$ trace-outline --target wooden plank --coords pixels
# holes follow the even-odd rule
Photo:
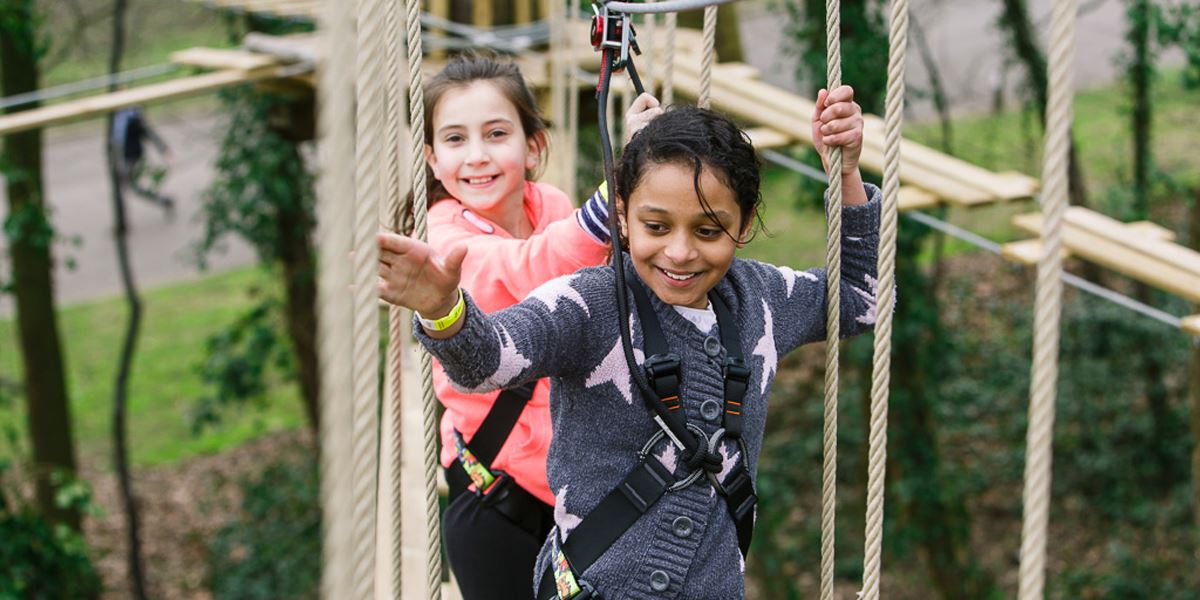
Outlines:
[[[759,150],[785,147],[792,145],[793,141],[791,137],[784,133],[768,127],[754,127],[745,130],[755,148]]]
[[[196,95],[239,84],[277,77],[282,67],[272,67],[250,71],[229,70],[210,73],[149,85],[26,111],[0,116],[0,135],[40,128],[101,116],[122,108]]]
[[[1021,240],[1021,241],[1006,243],[1001,246],[1001,256],[1010,261],[1020,263],[1029,266],[1035,266],[1041,259],[1044,253],[1041,239],[1035,239]],[[1064,258],[1069,257],[1069,252],[1064,248],[1061,252]]]
[[[1180,245],[1174,243],[1132,234],[1125,224],[1100,213],[1081,207],[1069,207],[1066,213],[1066,221],[1072,225],[1109,240],[1114,243],[1134,251],[1150,259],[1162,261],[1189,272],[1200,276],[1200,253]]]
[[[1176,236],[1175,232],[1150,221],[1136,221],[1125,224],[1126,229],[1134,233],[1148,238],[1171,242],[1176,241]]]
[[[915,210],[936,207],[939,203],[939,198],[934,194],[926,190],[910,186],[900,186],[897,204],[897,208],[900,212],[911,210]]]
[[[1181,326],[1183,330],[1195,336],[1200,336],[1200,314],[1184,317],[1181,321]]]
[[[744,63],[736,62],[714,64],[714,77],[727,77],[737,79],[758,80],[761,75],[760,71],[755,67]]]
[[[1193,302],[1200,302],[1200,276],[1145,255],[1066,222],[1063,232],[1063,244],[1072,254],[1085,259]],[[1042,216],[1039,212],[1013,216],[1013,224],[1022,230],[1041,236]]]
[[[233,69],[240,70],[253,70],[278,64],[279,60],[271,56],[239,49],[222,49],[203,47],[196,47],[174,52],[169,55],[170,61],[177,64],[213,70]]]

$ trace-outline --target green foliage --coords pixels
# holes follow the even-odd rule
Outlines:
[[[1051,586],[1054,597],[1081,598],[1100,600],[1154,600],[1164,598],[1180,600],[1200,600],[1200,590],[1191,574],[1183,571],[1154,557],[1141,554],[1123,543],[1115,541],[1106,546],[1106,555],[1115,568],[1099,573],[1084,569],[1069,569],[1058,582],[1052,582]]]
[[[285,138],[269,124],[273,107],[290,102],[286,98],[255,92],[251,87],[239,87],[223,91],[220,96],[230,120],[216,163],[216,175],[206,194],[206,201],[201,212],[205,227],[204,234],[197,247],[197,257],[203,265],[203,256],[212,251],[225,235],[237,235],[254,246],[261,262],[268,267],[275,264],[283,250],[277,220],[281,212],[299,212],[308,216],[309,223],[314,222],[315,198],[312,175],[308,172],[294,142]]]
[[[886,18],[887,3],[876,0],[854,0],[841,3],[842,82],[854,87],[857,101],[865,112],[882,113],[885,97],[888,50]],[[804,2],[783,2],[789,17],[786,31],[791,39],[790,50],[800,58],[797,75],[800,80],[808,83],[814,89],[825,87],[827,82],[825,8],[825,0],[804,0]]]
[[[319,489],[316,465],[312,457],[304,456],[298,459],[278,461],[269,465],[255,478],[241,483],[243,498],[239,514],[216,533],[208,547],[209,587],[217,600],[244,600],[284,598],[317,598],[321,568],[321,532]]]
[[[1200,6],[1190,3],[1184,2],[1174,6],[1158,7],[1158,40],[1161,45],[1178,48],[1186,55],[1187,65],[1182,78],[1188,89],[1200,88]]]
[[[220,425],[223,409],[255,402],[261,407],[265,402],[272,383],[270,376],[272,372],[290,376],[295,365],[281,332],[279,301],[273,297],[267,297],[259,302],[227,328],[209,337],[206,344],[207,357],[198,369],[201,379],[212,391],[196,403],[192,417],[194,430],[198,433],[206,427]]]
[[[33,57],[35,61],[40,60],[46,53],[50,45],[50,38],[45,24],[46,20],[45,16],[42,12],[35,9],[33,0],[4,0],[0,5],[0,32],[11,39],[14,47]]]

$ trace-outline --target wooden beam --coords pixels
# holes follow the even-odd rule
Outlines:
[[[916,210],[935,207],[940,203],[939,198],[934,194],[926,190],[911,186],[901,186],[899,190],[899,196],[897,202],[897,209],[902,212],[910,210]]]
[[[233,69],[247,71],[279,64],[279,60],[273,56],[239,49],[222,49],[203,47],[195,47],[174,52],[169,55],[170,61],[176,64],[212,70]]]
[[[777,130],[766,127],[754,127],[745,130],[755,148],[759,150],[786,147],[793,144],[793,139],[786,134]]]
[[[1200,253],[1180,245],[1166,241],[1137,235],[1131,232],[1125,224],[1100,213],[1081,207],[1070,207],[1066,214],[1066,219],[1069,224],[1105,238],[1116,244],[1138,253],[1147,259],[1161,261],[1194,274],[1200,277]]]
[[[1200,314],[1185,317],[1182,319],[1181,326],[1183,330],[1195,336],[1200,336]]]
[[[1176,236],[1175,232],[1150,221],[1137,221],[1124,224],[1127,230],[1148,238],[1171,242],[1176,241]]]
[[[26,111],[0,116],[0,136],[18,132],[61,124],[105,115],[122,108],[196,95],[239,84],[278,77],[282,66],[249,71],[229,70],[209,73],[77,100]]]
[[[1072,254],[1191,301],[1200,303],[1200,275],[1188,271],[1146,255],[1067,222],[1063,231],[1063,244]],[[1013,216],[1013,222],[1019,229],[1041,236],[1042,218],[1040,212]]]
[[[1007,243],[1001,246],[1001,256],[1010,261],[1030,266],[1036,265],[1041,259],[1044,253],[1042,240],[1036,238]],[[1064,248],[1060,251],[1064,258],[1069,257],[1069,252]]]

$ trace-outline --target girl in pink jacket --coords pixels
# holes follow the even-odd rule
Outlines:
[[[425,152],[430,178],[428,225],[430,245],[442,255],[465,253],[460,284],[486,313],[513,305],[547,280],[604,262],[609,251],[606,204],[600,189],[579,209],[574,209],[566,194],[552,186],[531,181],[546,158],[548,128],[517,66],[474,55],[456,57],[428,83],[425,95]],[[530,387],[485,394],[467,394],[454,389],[439,364],[433,364],[435,392],[445,408],[441,423],[442,461],[450,488],[450,503],[444,515],[444,538],[449,560],[466,600],[529,597],[529,580],[538,551],[552,526],[554,497],[547,484],[546,460],[551,434],[547,380]],[[636,100],[626,117],[626,131],[631,133],[662,112],[656,100],[646,94]]]

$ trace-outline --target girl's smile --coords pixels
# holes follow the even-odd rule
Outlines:
[[[738,243],[729,236],[736,233],[741,240],[749,226],[740,222],[740,210],[733,191],[714,176],[708,167],[702,169],[699,186],[711,214],[705,211],[696,190],[692,166],[674,162],[648,166],[631,194],[622,219],[622,227],[627,236],[630,255],[638,275],[661,300],[669,304],[703,309],[708,306],[707,294],[725,275],[732,263]]]

